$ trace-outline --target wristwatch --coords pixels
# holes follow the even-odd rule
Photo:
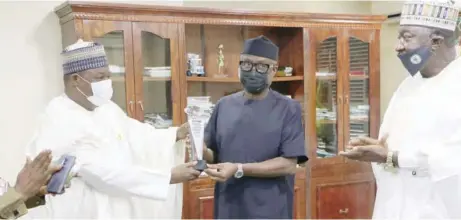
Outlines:
[[[395,172],[396,172],[396,167],[394,166],[393,159],[394,152],[393,151],[389,151],[386,158],[386,163],[384,164],[384,168],[386,171]]]
[[[242,169],[242,164],[238,163],[240,164],[237,164],[238,169],[237,170],[234,175],[234,177],[238,179],[239,178],[243,177],[244,176],[243,167]]]

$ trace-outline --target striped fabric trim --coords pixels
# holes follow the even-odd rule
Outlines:
[[[108,62],[107,61],[106,56],[100,56],[98,57],[90,57],[85,59],[81,59],[66,63],[63,64],[63,71],[65,75],[84,71],[91,69],[106,67],[108,66]]]
[[[412,1],[404,4],[400,23],[402,25],[417,25],[437,28],[449,30],[453,31],[456,27],[459,13],[459,9],[454,6],[452,2],[446,1]]]
[[[80,59],[87,59],[85,58],[104,56],[106,55],[104,49],[105,48],[101,45],[98,46],[81,48],[71,51],[66,52],[62,54],[64,63],[69,62],[71,62]]]

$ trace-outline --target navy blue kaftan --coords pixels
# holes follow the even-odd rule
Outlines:
[[[249,100],[240,92],[224,97],[216,104],[215,109],[205,130],[205,145],[214,152],[215,163],[231,162],[236,163],[248,163],[261,162],[278,157],[297,158],[299,163],[307,161],[304,144],[304,130],[302,123],[301,107],[299,103],[274,91],[270,90],[267,96],[261,100]],[[214,219],[247,219],[251,218],[266,219],[292,219],[294,192],[294,175],[270,178],[243,177],[239,179],[231,178],[223,183],[217,183],[215,187],[214,208]]]

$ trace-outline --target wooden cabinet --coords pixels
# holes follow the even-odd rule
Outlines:
[[[370,218],[374,200],[374,181],[369,164],[349,161],[337,156],[351,137],[362,134],[376,137],[379,123],[379,32],[384,16],[342,15],[253,12],[180,7],[86,2],[66,2],[55,10],[61,23],[63,47],[73,43],[79,38],[100,42],[105,46],[114,85],[114,100],[131,117],[158,127],[178,126],[187,120],[183,110],[188,96],[210,96],[213,103],[225,95],[241,90],[237,70],[244,39],[265,35],[280,47],[279,66],[292,68],[292,74],[285,74],[282,68],[279,76],[274,78],[271,88],[300,102],[303,107],[303,121],[306,137],[306,149],[311,160],[299,169],[296,177],[294,218]],[[184,185],[184,197],[183,218],[205,219],[213,216],[213,183],[207,176]],[[205,73],[200,76],[189,74],[188,62],[191,57],[200,59]],[[224,66],[218,67],[219,48],[221,44],[224,57]]]
[[[333,184],[322,184],[317,186],[317,197],[322,199],[318,199],[316,204],[317,208],[316,212],[319,219],[367,219],[372,215],[373,203],[369,201],[374,199],[374,183],[371,181],[363,181],[361,182],[345,182]]]
[[[211,179],[207,178],[202,178],[198,180],[190,183],[188,189],[187,196],[187,200],[184,200],[183,218],[194,219],[213,219],[214,204],[214,191],[213,187],[214,183]]]
[[[168,125],[181,123],[180,99],[179,94],[180,90],[179,73],[180,63],[176,62],[179,56],[178,49],[179,45],[178,25],[166,23],[133,22],[98,20],[81,20],[83,29],[77,29],[85,40],[95,41],[104,45],[108,59],[114,88],[113,101],[117,103],[128,115],[141,121],[153,122],[157,116],[161,115]]]
[[[213,219],[213,204],[214,190],[213,188],[214,182],[207,178],[202,178],[198,180],[191,182],[188,187],[187,198],[186,203],[183,210],[183,218],[194,219]],[[306,217],[306,173],[304,168],[299,168],[298,170],[297,177],[295,182],[294,211],[294,218],[299,219],[305,219]]]
[[[310,159],[309,164],[310,178],[308,182],[310,194],[310,218],[371,218],[375,194],[373,174],[369,163],[354,162],[338,156],[338,152],[343,151],[351,138],[359,136],[369,136],[377,138],[379,125],[379,30],[375,29],[365,30],[343,29],[326,29],[319,31],[310,29],[309,34],[309,45],[312,49],[309,54],[310,65],[308,78],[310,82],[307,114],[310,122],[307,129],[307,136],[310,137],[308,147]]]

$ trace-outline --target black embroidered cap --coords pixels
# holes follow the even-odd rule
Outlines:
[[[263,57],[277,61],[278,61],[278,57],[279,49],[275,44],[266,37],[262,35],[260,36],[255,38],[249,39],[244,42],[244,45],[243,50],[241,54],[245,54]]]

